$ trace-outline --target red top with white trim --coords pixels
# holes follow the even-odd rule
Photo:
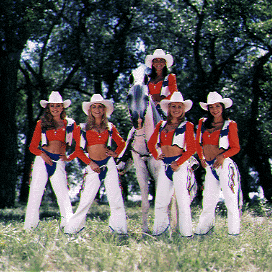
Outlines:
[[[202,146],[209,144],[214,145],[219,145],[219,142],[220,130],[217,130],[212,133],[208,133],[207,130],[203,132],[202,139],[202,143],[200,143],[201,132],[201,128],[203,124],[203,119],[200,119],[199,122],[197,131],[196,136],[196,145],[197,153],[199,157],[200,160],[204,158],[203,150]],[[228,134],[229,146],[228,150],[223,153],[224,157],[224,158],[231,157],[235,155],[240,151],[240,147],[238,133],[237,123],[233,121],[232,120],[229,124],[229,130]]]
[[[107,130],[104,131],[100,133],[97,132],[92,130],[88,130],[86,133],[87,146],[92,146],[98,144],[104,144],[106,147],[109,135],[109,131]],[[91,159],[87,157],[83,150],[80,147],[80,127],[78,126],[75,133],[74,133],[76,141],[76,147],[77,157],[81,159],[84,163],[89,164],[90,164],[91,160]],[[114,125],[112,125],[112,138],[115,142],[117,145],[117,147],[115,151],[118,155],[121,153],[125,146],[125,142],[119,133]]]
[[[170,99],[171,95],[175,92],[178,91],[176,80],[176,78],[175,74],[169,74],[168,79],[168,86],[170,94],[166,97],[166,99]],[[160,94],[161,92],[163,81],[163,80],[155,84],[156,83],[149,82],[148,86],[149,90],[149,93],[152,95],[156,94]]]
[[[161,145],[172,145],[172,140],[174,135],[174,131],[168,132],[167,139],[163,139],[164,132],[162,130],[160,134],[160,129],[162,122],[159,122],[156,126],[154,131],[148,142],[148,148],[150,152],[155,159],[157,159],[159,155],[157,150],[156,148],[158,136],[159,135],[160,146]],[[191,157],[196,151],[194,133],[194,126],[192,123],[188,122],[186,124],[185,139],[185,143],[186,149],[183,153],[181,157],[177,160],[178,165],[181,165]]]
[[[31,142],[29,148],[30,152],[39,157],[42,153],[42,151],[39,147],[41,140],[42,131],[41,126],[41,120],[39,120],[36,125]],[[65,140],[66,134],[66,130],[67,120],[64,119],[64,126],[60,128],[56,129],[46,130],[46,135],[48,142],[53,141],[59,141],[65,144],[66,147],[66,143]],[[74,152],[69,156],[69,160],[71,160],[77,157],[75,152]],[[76,127],[76,125],[74,122],[74,126]]]

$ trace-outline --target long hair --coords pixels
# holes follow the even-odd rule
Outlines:
[[[49,104],[48,102],[47,105],[41,118],[41,128],[47,130],[57,129],[57,125],[50,111]],[[66,115],[65,109],[63,107],[63,110],[60,115],[60,117],[63,121],[65,119]]]
[[[212,127],[212,122],[214,121],[214,117],[213,116],[210,112],[208,106],[207,118],[203,124],[206,129],[211,129]],[[222,117],[224,121],[228,120],[228,116],[226,111],[225,106],[223,103],[220,103],[222,107]]]
[[[88,111],[89,114],[88,115],[86,122],[86,131],[93,129],[96,125],[95,121],[95,117],[91,114],[90,115],[91,108],[91,106]],[[106,116],[106,111],[107,111],[106,107],[102,104],[104,108],[104,112],[101,123],[101,128],[104,129],[108,129],[108,120]]]
[[[152,69],[150,74],[149,76],[152,80],[156,79],[157,75],[156,69],[155,69],[153,65],[152,64]],[[168,70],[166,64],[163,68],[162,74],[163,72],[163,77],[166,77],[168,73]]]
[[[171,124],[172,122],[173,117],[172,116],[170,112],[170,107],[171,103],[169,103],[168,106],[167,120],[167,124]],[[178,120],[179,124],[185,120],[185,111],[183,111],[183,113],[179,118],[178,116]]]

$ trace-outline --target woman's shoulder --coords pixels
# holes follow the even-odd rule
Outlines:
[[[170,73],[169,75],[168,73],[168,80],[176,80],[176,75],[174,73]]]

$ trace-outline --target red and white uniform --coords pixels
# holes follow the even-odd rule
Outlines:
[[[169,74],[163,81],[159,81],[157,84],[150,82],[148,84],[149,93],[152,95],[157,94],[163,95],[167,98],[165,99],[169,99],[174,92],[178,91],[177,86],[176,79],[176,75],[174,74]]]
[[[219,193],[221,187],[225,199],[225,203],[228,211],[228,232],[232,235],[237,235],[240,231],[240,220],[239,205],[241,205],[242,195],[240,184],[240,175],[237,166],[230,157],[238,153],[240,149],[237,126],[236,122],[229,120],[225,121],[222,129],[210,133],[206,130],[203,127],[204,118],[199,120],[196,138],[196,142],[197,152],[200,159],[205,159],[204,156],[202,146],[209,144],[210,145],[215,145],[225,150],[223,154],[224,158],[223,165],[216,169],[212,167],[214,160],[207,163],[204,187],[203,198],[203,210],[200,216],[199,222],[197,227],[195,233],[200,234],[205,234],[214,226],[216,205],[219,199]]]
[[[83,191],[81,193],[80,202],[74,215],[70,219],[64,230],[65,233],[76,233],[84,227],[86,220],[87,213],[100,187],[101,183],[103,181],[104,183],[111,211],[111,215],[109,221],[109,227],[118,234],[127,234],[127,227],[125,209],[120,187],[119,186],[119,178],[115,162],[112,157],[109,157],[102,161],[94,161],[99,165],[101,170],[106,168],[105,173],[102,181],[101,180],[101,175],[93,171],[90,166],[87,165]],[[79,126],[76,135],[76,145],[77,155],[81,160],[87,164],[91,163],[91,160],[84,152],[80,146],[83,139],[85,147],[98,144],[104,144],[106,147],[109,142],[109,138],[113,139],[117,145],[116,153],[119,155],[125,146],[125,141],[122,139],[115,126],[109,123],[110,129],[100,133],[91,130],[85,131]]]
[[[41,119],[37,123],[32,139],[29,149],[32,153],[36,155],[33,166],[31,183],[24,225],[25,230],[37,227],[39,220],[39,209],[44,191],[48,178],[49,178],[53,189],[56,195],[58,204],[60,209],[61,219],[60,225],[64,226],[73,213],[70,199],[68,194],[67,179],[65,169],[65,162],[57,158],[60,156],[58,154],[54,154],[41,150],[40,145],[42,138]],[[64,120],[65,127],[56,130],[54,129],[44,132],[48,142],[56,140],[63,142],[66,146],[67,134],[67,120]],[[50,156],[53,161],[53,166],[51,167],[45,163],[41,156],[42,152],[46,152]],[[76,123],[73,121],[69,128],[70,133],[72,136],[73,131],[76,127]],[[77,156],[75,152],[70,155],[69,159],[72,160]],[[51,177],[49,174],[48,168],[53,169]]]
[[[190,206],[191,202],[188,185],[189,187],[190,176],[189,169],[190,165],[189,160],[191,156],[195,153],[194,127],[192,123],[186,121],[181,123],[178,128],[167,133],[161,129],[167,123],[164,121],[158,123],[148,143],[148,147],[153,157],[156,159],[159,155],[156,149],[158,142],[160,146],[167,145],[176,145],[183,149],[184,151],[181,156],[168,158],[161,162],[155,200],[155,218],[153,230],[153,235],[159,235],[166,231],[169,226],[168,208],[172,196],[175,191],[179,209],[179,224],[180,234],[183,236],[190,236],[193,234],[192,229],[192,223]],[[172,159],[176,161],[180,167],[177,171],[171,173],[172,175],[170,179],[166,172],[171,172],[170,166],[166,165],[168,159],[170,164]]]

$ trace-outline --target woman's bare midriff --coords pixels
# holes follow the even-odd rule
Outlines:
[[[211,145],[207,144],[209,145],[204,145],[203,148],[203,152],[206,160],[209,161],[213,160],[214,159],[220,154],[224,152],[225,151],[219,148],[220,147],[213,145]]]
[[[166,146],[162,146],[161,149],[162,153],[166,156],[164,157],[172,157],[182,155],[183,151],[184,150],[180,148],[177,146],[164,145]]]
[[[107,149],[108,150],[106,146],[103,144],[95,144],[97,145],[88,146],[87,149],[90,159],[95,160],[103,160],[107,158],[109,156],[106,153]]]
[[[50,141],[47,146],[43,146],[42,148],[47,151],[54,154],[59,154],[64,155],[66,151],[66,144],[60,141]]]

